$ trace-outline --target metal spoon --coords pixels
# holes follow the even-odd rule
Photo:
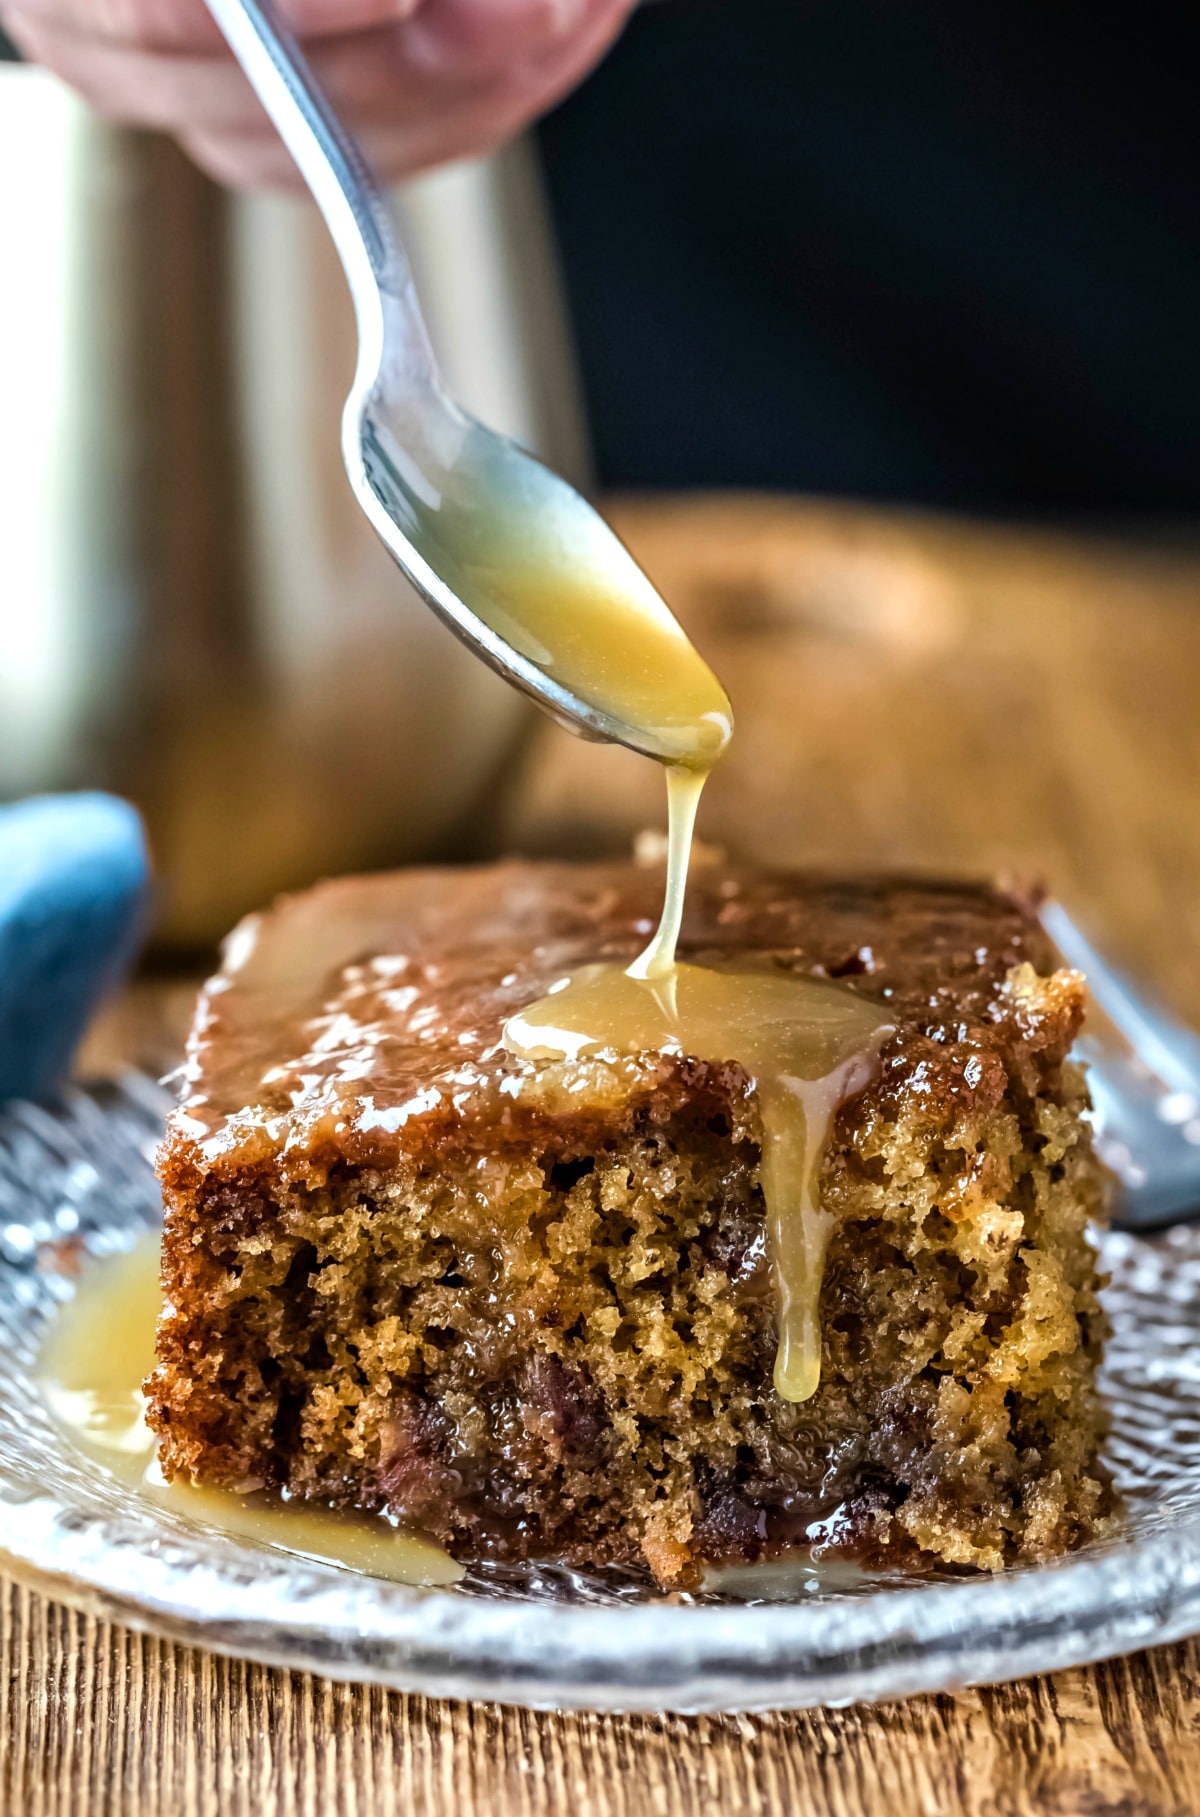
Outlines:
[[[695,727],[669,711],[664,721],[634,710],[590,660],[603,628],[606,604],[624,605],[626,619],[653,633],[638,649],[661,674],[665,698],[690,666],[718,688],[652,585],[602,519],[569,485],[510,440],[486,429],[456,406],[444,389],[390,210],[356,143],[333,113],[295,39],[260,0],[207,0],[208,7],[282,137],[327,222],[345,269],[357,315],[360,357],[342,423],[343,457],[357,500],[400,568],[433,609],[484,660],[569,727],[587,737],[618,742],[667,762],[696,760]],[[582,630],[576,646],[549,650],[513,607],[532,578],[545,611],[571,612]],[[704,737],[713,756],[728,738],[729,719]]]
[[[1092,1017],[1075,1051],[1087,1068],[1098,1148],[1119,1181],[1113,1221],[1126,1229],[1151,1229],[1200,1217],[1200,1038],[1118,971],[1094,948],[1060,903],[1050,901],[1041,908],[1042,921],[1066,963],[1084,972],[1093,1004],[1101,1015]]]

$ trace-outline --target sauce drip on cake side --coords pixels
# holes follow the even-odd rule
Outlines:
[[[624,1054],[675,1052],[699,1059],[738,1061],[755,1079],[763,1132],[761,1175],[778,1295],[778,1350],[773,1379],[780,1396],[793,1402],[808,1399],[818,1386],[821,1348],[817,1304],[831,1218],[819,1207],[818,1176],[833,1117],[843,1101],[870,1081],[885,1032],[876,1006],[831,983],[764,970],[718,969],[675,963],[647,978],[617,966],[586,966],[571,974],[558,989],[508,1021],[505,1038],[511,1050],[533,1060],[570,1061],[605,1049]]]
[[[533,1061],[562,1062],[605,1051],[626,1055],[673,1051],[703,1061],[736,1061],[754,1080],[763,1130],[761,1176],[778,1298],[778,1345],[773,1385],[791,1403],[808,1400],[818,1387],[821,1349],[818,1304],[831,1219],[819,1207],[818,1178],[832,1123],[840,1104],[871,1081],[883,1039],[891,1031],[877,1007],[827,980],[743,966],[701,967],[677,962],[694,825],[702,790],[732,731],[732,715],[724,691],[685,639],[688,656],[676,680],[661,663],[663,629],[658,617],[619,614],[606,636],[592,620],[587,639],[579,642],[574,614],[567,610],[562,633],[553,618],[538,617],[538,635],[552,652],[560,635],[575,682],[593,656],[598,666],[597,687],[610,685],[614,674],[625,686],[622,707],[628,722],[652,732],[669,717],[680,741],[678,759],[667,766],[669,824],[665,897],[658,927],[647,948],[627,969],[615,964],[585,966],[564,977],[547,996],[506,1021],[503,1039],[511,1052]],[[712,739],[718,725],[727,729],[719,744]]]
[[[155,1437],[145,1422],[142,1383],[154,1365],[155,1326],[162,1304],[157,1233],[147,1233],[130,1252],[92,1264],[80,1280],[73,1299],[59,1311],[40,1354],[38,1372],[43,1395],[55,1420],[77,1446],[126,1487],[170,1511],[256,1545],[413,1586],[441,1586],[457,1582],[463,1571],[435,1542],[385,1519],[283,1500],[262,1492],[249,1495],[165,1480],[157,1466]]]

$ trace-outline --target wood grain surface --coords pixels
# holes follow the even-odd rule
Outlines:
[[[714,787],[708,830],[763,856],[973,868],[1011,862],[1044,870],[1122,955],[1200,1019],[1200,712],[1200,561],[1182,554],[764,501],[626,506],[619,525],[706,643],[741,709],[741,746]],[[0,1580],[0,1817],[673,1817],[712,1812],[722,1817],[1025,1817],[1168,1817],[1200,1811],[1200,1647],[1191,1642],[1047,1679],[879,1707],[741,1718],[592,1717],[440,1703],[292,1675],[179,1648],[89,1619]],[[509,808],[510,841],[523,845],[615,843],[661,810],[646,766],[547,732],[536,742]],[[92,1071],[125,1061],[160,1070],[173,1061],[192,984],[141,984],[100,1019],[85,1056]],[[761,764],[770,749],[782,760],[773,777]]]
[[[10,1817],[691,1817],[698,1812],[740,1817],[1024,1817],[1025,1812],[1084,1817],[1171,1817],[1200,1809],[1200,1649],[1191,1643],[1048,1679],[879,1707],[741,1717],[560,1716],[485,1705],[448,1704],[314,1679],[186,1650],[94,1621],[9,1584],[0,1584],[0,1809]]]

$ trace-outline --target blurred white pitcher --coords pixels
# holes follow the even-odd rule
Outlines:
[[[409,592],[356,508],[340,464],[337,423],[355,352],[352,314],[329,238],[307,199],[222,194],[164,140],[102,124],[44,72],[0,65],[0,219],[5,237],[0,332],[8,378],[0,421],[0,798],[42,788],[100,785],[126,792],[146,813],[163,884],[161,932],[176,944],[206,943],[264,897],[330,872],[476,848],[530,709],[451,638]],[[399,202],[437,352],[460,401],[580,483],[588,479],[582,412],[535,156],[521,144],[494,160],[433,173],[405,187]]]

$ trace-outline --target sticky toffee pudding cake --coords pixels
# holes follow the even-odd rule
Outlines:
[[[708,865],[693,880],[672,975],[621,984],[659,914],[662,874],[626,866],[513,865],[332,881],[242,924],[199,1002],[184,1094],[163,1148],[165,1311],[147,1397],[167,1476],[395,1514],[464,1556],[647,1566],[662,1586],[695,1586],[705,1564],[770,1558],[800,1543],[877,1562],[991,1568],[1065,1551],[1094,1533],[1110,1511],[1093,1378],[1103,1331],[1085,1226],[1102,1208],[1082,1075],[1067,1055],[1083,1014],[1082,979],[1061,970],[1028,902],[999,888],[893,880],[842,883]],[[742,1020],[723,1042],[724,980],[738,978]]]

